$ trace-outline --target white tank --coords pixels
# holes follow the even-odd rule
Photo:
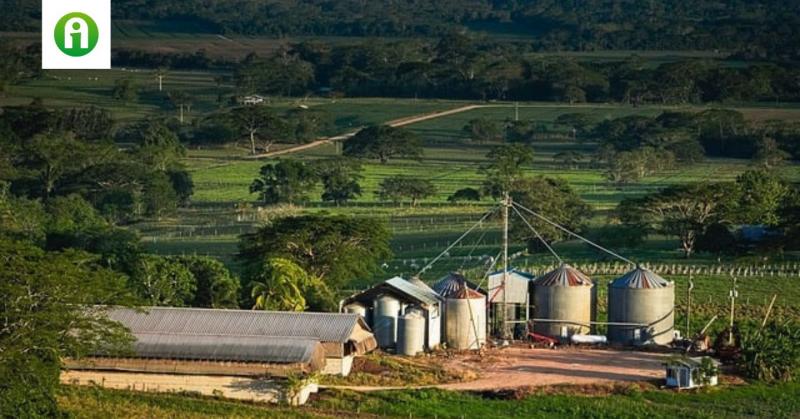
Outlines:
[[[465,289],[462,293],[446,300],[446,310],[445,321],[446,341],[449,348],[456,350],[480,349],[486,342],[486,296],[471,290]]]
[[[424,350],[425,332],[425,318],[415,312],[407,314],[399,319],[398,329],[397,348],[396,352],[402,355],[415,356]]]
[[[367,309],[364,305],[357,303],[353,303],[344,307],[344,309],[345,313],[358,314],[362,316],[362,318],[366,318],[367,310]]]
[[[395,347],[397,339],[397,322],[400,311],[400,302],[392,296],[384,295],[377,298],[374,303],[373,324],[374,333],[380,348],[391,348]]]

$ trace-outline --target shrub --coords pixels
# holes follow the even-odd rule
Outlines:
[[[762,329],[753,329],[745,331],[742,336],[742,348],[739,366],[746,377],[770,383],[775,382],[785,382],[794,381],[800,368],[800,346],[796,343],[800,342],[800,327],[796,324],[788,322],[772,322]]]

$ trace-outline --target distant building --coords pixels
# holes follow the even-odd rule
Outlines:
[[[251,105],[256,105],[261,104],[265,102],[265,98],[262,97],[258,95],[248,95],[250,96],[245,96],[239,99],[241,104],[250,106]]]
[[[714,386],[718,384],[718,374],[720,363],[712,358],[706,357],[682,357],[669,360],[665,363],[666,371],[666,386],[671,388],[688,389],[705,386]]]

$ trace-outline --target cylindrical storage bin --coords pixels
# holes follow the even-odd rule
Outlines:
[[[594,284],[586,275],[564,263],[558,268],[541,276],[534,281],[534,332],[543,335],[556,338],[567,338],[576,334],[589,334],[592,329],[591,324],[593,320]]]
[[[374,334],[380,348],[394,348],[397,340],[397,322],[400,311],[400,302],[395,298],[388,295],[384,295],[377,298],[374,303],[373,324]]]
[[[455,350],[469,350],[480,349],[486,342],[486,329],[487,325],[486,312],[486,297],[480,293],[465,288],[462,292],[455,296],[446,300],[445,335],[448,347]]]
[[[398,325],[397,353],[403,355],[414,356],[424,351],[425,331],[425,318],[415,312],[413,312],[400,317]]]
[[[352,303],[344,307],[344,312],[347,313],[358,314],[362,316],[362,318],[366,318],[367,312],[367,310],[365,306],[359,303]]]
[[[674,339],[674,324],[675,290],[673,282],[669,282],[649,270],[639,267],[609,284],[608,293],[608,322],[608,339],[610,343],[620,345],[669,345]]]

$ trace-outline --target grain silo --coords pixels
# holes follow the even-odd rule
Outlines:
[[[376,339],[380,348],[394,348],[397,340],[397,328],[398,318],[400,311],[400,301],[389,295],[383,295],[375,299],[374,305],[373,322],[373,328]]]
[[[445,304],[445,336],[448,347],[457,350],[480,349],[486,342],[487,315],[486,308],[486,296],[465,286],[460,290],[447,298]]]
[[[643,345],[650,344],[667,345],[673,341],[675,294],[674,283],[666,280],[649,270],[637,266],[634,270],[615,280],[609,284],[608,295],[608,338],[610,343],[625,345]],[[624,323],[616,325],[612,323]]]
[[[566,338],[576,334],[587,334],[592,330],[591,323],[593,318],[596,295],[596,290],[594,284],[589,277],[567,264],[563,264],[556,269],[541,276],[534,281],[534,318],[541,321],[534,320],[534,331],[545,336]]]
[[[409,356],[415,356],[419,353],[424,351],[426,331],[426,324],[425,317],[415,310],[412,310],[405,315],[399,318],[398,327],[397,346],[396,353]]]

